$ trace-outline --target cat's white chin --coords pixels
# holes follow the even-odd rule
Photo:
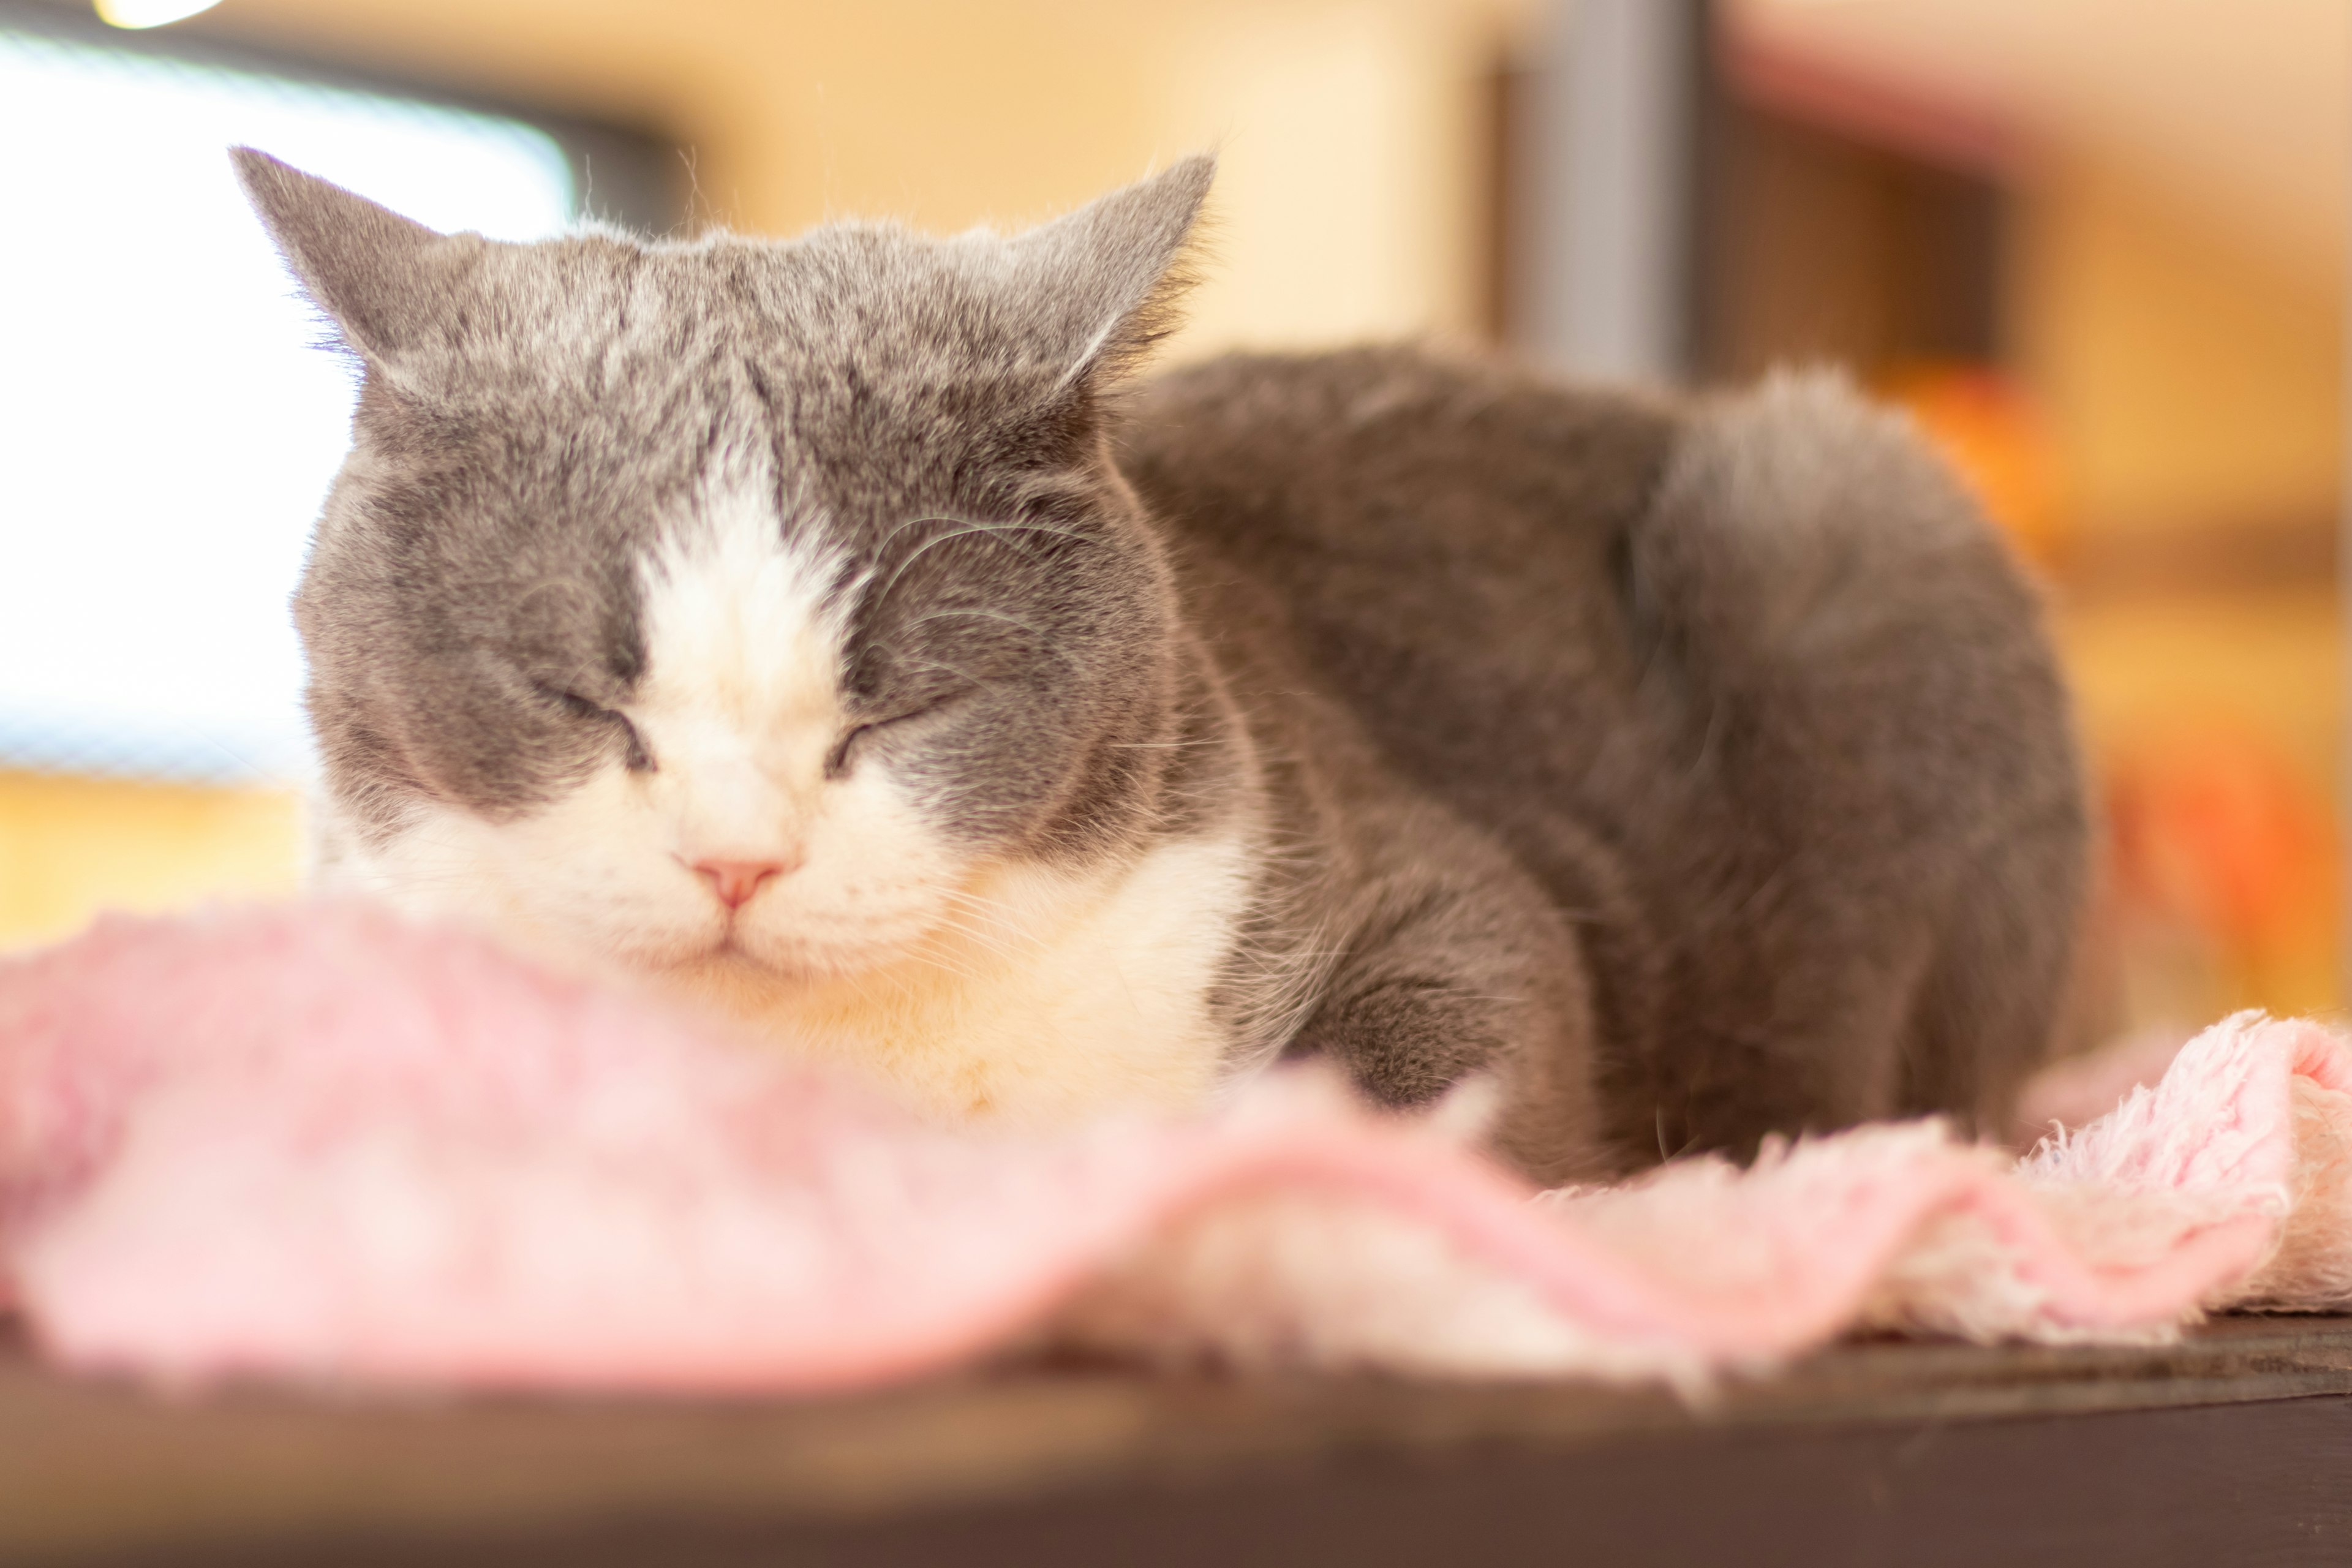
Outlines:
[[[847,980],[908,957],[919,943],[903,940],[877,942],[826,942],[755,933],[732,927],[680,956],[637,957],[636,962],[686,985],[723,991],[746,987],[769,988]]]

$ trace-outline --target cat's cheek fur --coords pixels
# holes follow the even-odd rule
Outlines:
[[[953,916],[960,888],[971,873],[971,858],[936,831],[909,795],[884,767],[864,766],[822,790],[798,837],[801,864],[745,905],[736,921],[733,945],[758,968],[800,982],[856,974],[898,957]]]
[[[419,919],[453,921],[483,930],[537,959],[571,968],[623,959],[635,963],[673,961],[716,941],[723,926],[719,910],[682,867],[646,867],[621,848],[640,835],[621,769],[604,769],[554,801],[519,818],[494,822],[454,807],[421,803],[411,805],[392,833],[371,844],[328,828],[333,851],[323,859],[317,879],[323,888],[375,895]],[[667,953],[648,940],[657,931],[667,933]]]
[[[942,918],[966,867],[880,770],[869,770],[826,791],[800,834],[801,865],[764,887],[733,921],[678,852],[681,808],[662,776],[634,773],[616,763],[601,768],[566,794],[519,817],[496,822],[454,808],[422,805],[383,844],[369,848],[343,847],[321,870],[323,883],[381,896],[420,917],[455,920],[492,931],[515,947],[567,968],[619,961],[656,973],[700,963],[728,945],[738,952],[731,962],[770,968],[796,980],[853,973],[903,953]]]

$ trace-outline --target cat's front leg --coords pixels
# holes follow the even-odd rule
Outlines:
[[[1497,1153],[1539,1181],[1553,1183],[1600,1176],[1611,1168],[1595,1103],[1593,1029],[1589,988],[1574,933],[1538,888],[1489,841],[1463,826],[1437,834],[1423,821],[1407,864],[1382,867],[1356,889],[1348,940],[1316,1006],[1284,1054],[1323,1058],[1340,1068],[1366,1098],[1386,1109],[1427,1109],[1473,1079],[1490,1079],[1498,1100],[1486,1138]]]

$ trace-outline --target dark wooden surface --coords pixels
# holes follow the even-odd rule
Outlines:
[[[0,1561],[88,1563],[1501,1563],[1982,1564],[2352,1563],[2352,1320],[2284,1317],[2224,1320],[2181,1346],[2139,1350],[1852,1344],[1693,1409],[1663,1394],[1570,1385],[1439,1386],[1370,1378],[1243,1380],[1030,1365],[860,1398],[792,1404],[510,1400],[404,1403],[248,1392],[190,1402],[49,1375],[17,1349],[0,1352]]]

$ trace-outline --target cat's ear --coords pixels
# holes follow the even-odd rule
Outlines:
[[[446,236],[250,147],[236,147],[229,153],[243,188],[282,255],[313,300],[336,322],[349,346],[396,383],[414,384],[425,361],[445,342],[470,291],[469,281],[485,245],[477,235]]]
[[[1024,234],[1013,242],[1025,286],[1047,321],[1049,342],[1037,345],[1066,366],[1066,385],[1087,392],[1097,391],[1134,367],[1156,342],[1179,325],[1178,300],[1192,280],[1184,258],[1215,173],[1215,157],[1204,153],[1186,159],[1153,176],[1101,197],[1074,213]]]

